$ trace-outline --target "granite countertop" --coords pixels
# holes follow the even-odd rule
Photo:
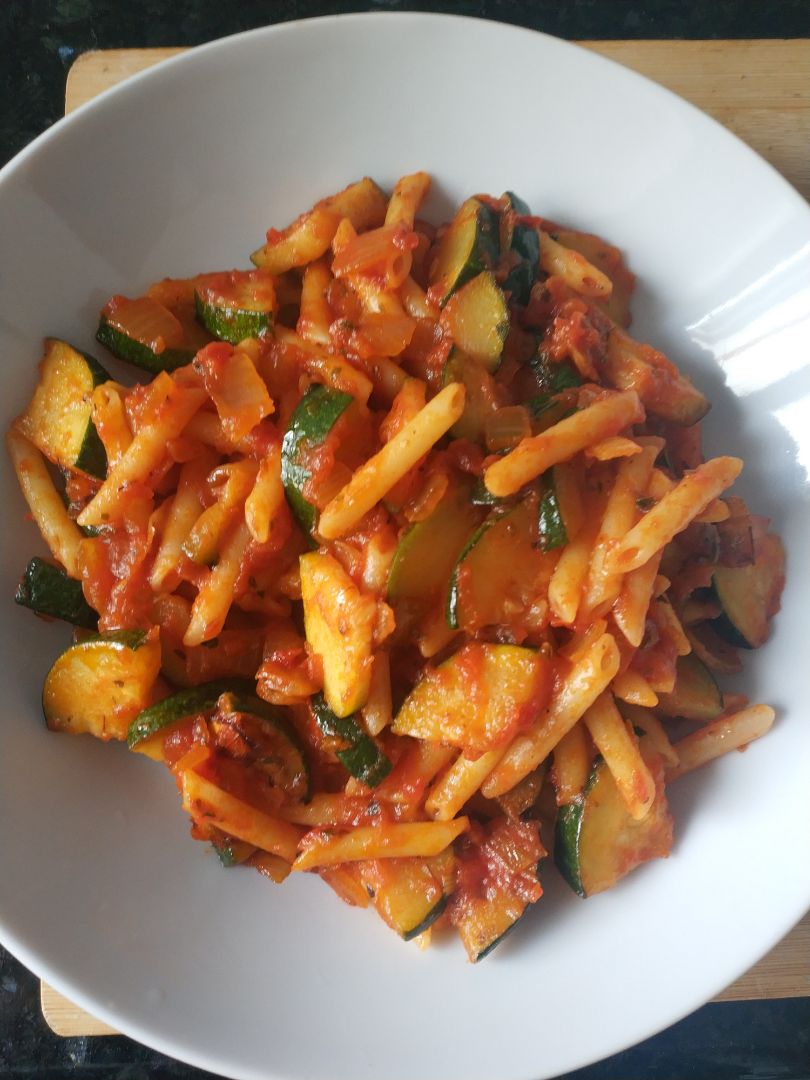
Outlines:
[[[805,0],[778,0],[774,5],[743,0],[713,0],[705,4],[668,0],[473,0],[412,3],[386,0],[363,4],[285,0],[242,0],[232,5],[216,0],[4,0],[0,6],[0,165],[62,115],[66,72],[78,54],[91,49],[197,44],[239,31],[295,18],[362,10],[431,10],[487,17],[531,27],[565,38],[785,38],[810,36],[810,4]],[[711,1004],[649,1041],[597,1065],[569,1074],[565,1080],[808,1080],[810,1076],[810,998]],[[123,1037],[61,1038],[50,1033],[39,1011],[39,981],[0,947],[0,1080],[147,1080],[202,1078],[211,1075],[178,1063]]]

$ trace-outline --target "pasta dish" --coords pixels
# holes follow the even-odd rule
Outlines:
[[[775,712],[717,684],[741,669],[740,651],[763,645],[784,584],[781,540],[730,490],[744,463],[733,456],[703,457],[700,428],[710,403],[669,358],[628,333],[634,280],[619,250],[597,236],[536,216],[516,194],[471,196],[438,228],[419,217],[431,180],[422,171],[401,178],[389,196],[367,177],[324,199],[283,229],[271,228],[248,269],[156,281],[140,296],[114,295],[101,311],[96,340],[119,362],[120,378],[65,341],[47,338],[33,397],[6,437],[20,487],[50,554],[29,561],[15,599],[41,616],[72,624],[73,640],[44,678],[43,709],[50,730],[119,741],[171,769],[195,838],[211,846],[224,866],[251,866],[278,884],[294,872],[312,871],[349,904],[373,908],[400,937],[425,945],[446,926],[456,929],[472,962],[486,955],[541,896],[546,853],[576,894],[589,898],[670,849],[674,830],[665,792],[681,775],[768,732]]]

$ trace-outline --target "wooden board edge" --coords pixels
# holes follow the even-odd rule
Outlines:
[[[111,1035],[117,1036],[119,1032],[80,1008],[45,982],[40,984],[40,1004],[43,1017],[49,1028],[57,1035],[64,1037]]]

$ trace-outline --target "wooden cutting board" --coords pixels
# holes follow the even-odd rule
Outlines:
[[[627,66],[670,89],[703,110],[743,139],[790,181],[806,198],[810,198],[810,39],[785,40],[709,41],[583,41],[578,44]],[[110,50],[86,53],[78,58],[67,75],[66,112],[71,111],[118,82],[186,49],[180,48]]]
[[[707,41],[623,41],[579,42],[583,46],[619,62],[664,85],[714,117],[749,144],[789,180],[806,198],[810,196],[810,40]],[[778,946],[744,976],[718,996],[717,1000],[741,1000],[810,996],[810,914]],[[185,50],[180,47],[89,52],[79,57],[67,75],[66,114],[126,78]],[[45,1020],[56,1034],[67,1036],[117,1034],[44,983],[41,988],[41,1005]]]

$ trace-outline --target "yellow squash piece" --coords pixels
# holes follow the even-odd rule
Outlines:
[[[369,693],[372,670],[372,640],[377,611],[375,601],[360,591],[338,561],[329,554],[314,552],[300,557],[300,569],[306,638],[313,652],[322,658],[324,698],[337,717],[347,717],[365,704]]]

